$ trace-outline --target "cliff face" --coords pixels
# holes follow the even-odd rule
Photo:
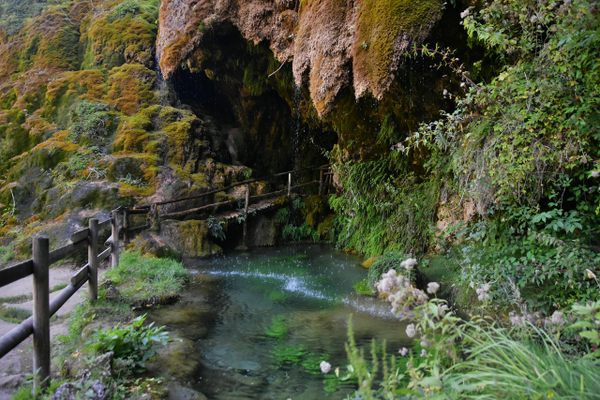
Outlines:
[[[319,115],[327,114],[331,109],[335,98],[345,86],[353,85],[355,97],[359,98],[369,93],[380,100],[390,87],[403,55],[414,45],[419,45],[430,33],[434,25],[442,17],[443,3],[439,0],[303,0],[299,2],[290,0],[165,0],[161,3],[157,44],[157,53],[163,75],[168,78],[172,76],[182,63],[186,62],[201,43],[206,33],[225,23],[233,24],[245,39],[256,44],[266,42],[277,60],[282,63],[291,62],[296,86],[308,83],[312,101]]]

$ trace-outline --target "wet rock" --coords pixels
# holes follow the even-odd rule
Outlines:
[[[168,395],[168,400],[206,400],[207,398],[204,394],[188,387],[180,385],[178,382],[171,382],[168,387],[169,394]]]
[[[156,375],[165,376],[177,379],[186,380],[191,378],[198,369],[200,354],[193,341],[189,339],[181,337],[172,337],[172,341],[166,346],[159,349],[156,359],[148,365],[148,370]]]
[[[109,393],[105,385],[97,380],[92,382],[68,382],[60,386],[53,395],[52,400],[74,400],[81,399],[83,394],[87,400],[107,400],[109,397]]]
[[[215,316],[209,306],[195,303],[189,303],[185,304],[179,304],[174,307],[162,308],[152,311],[151,318],[159,324],[168,326],[177,329],[185,337],[192,340],[196,340],[207,337],[208,331],[208,327],[212,326]]]
[[[0,389],[16,389],[22,384],[24,380],[24,376],[20,374],[16,374],[18,375],[9,375],[0,377]]]
[[[250,218],[249,223],[249,228],[250,234],[248,238],[248,246],[253,247],[266,247],[275,246],[277,241],[279,230],[275,217],[270,215],[258,215],[258,216]]]
[[[209,230],[207,221],[201,220],[175,221],[173,220],[168,220],[161,223],[160,235],[167,245],[183,257],[206,257],[221,254],[223,249],[211,241],[209,237]]]
[[[118,192],[119,188],[118,184],[101,181],[78,181],[70,191],[64,194],[54,188],[47,191],[46,203],[47,209],[50,216],[58,216],[68,209],[83,208],[90,209],[99,208],[112,209],[114,205],[119,203],[118,198]]]

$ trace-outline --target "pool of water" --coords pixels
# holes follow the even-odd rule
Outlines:
[[[210,399],[340,399],[353,390],[352,385],[335,379],[333,373],[324,376],[319,370],[319,361],[327,361],[345,371],[346,357],[344,346],[347,338],[347,321],[351,317],[357,343],[368,345],[373,338],[386,340],[391,351],[409,342],[404,336],[404,324],[394,319],[385,303],[354,294],[353,285],[367,275],[359,263],[359,259],[326,246],[313,245],[263,249],[190,263],[195,279],[178,304],[160,309],[151,315],[157,322],[166,324],[185,345],[172,353],[180,359],[172,361],[175,376],[203,393]]]

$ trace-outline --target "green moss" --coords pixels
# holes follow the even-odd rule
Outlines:
[[[158,0],[148,0],[136,1],[126,0],[114,7],[110,12],[99,18],[92,18],[89,28],[82,39],[86,47],[83,68],[90,68],[101,66],[108,68],[119,66],[126,63],[139,63],[151,68],[154,62],[153,52],[157,29],[158,7]]]
[[[139,64],[125,64],[109,70],[108,85],[108,89],[106,97],[106,101],[120,111],[128,115],[131,115],[148,106],[157,100],[153,89],[156,77],[155,72]]]
[[[19,70],[24,71],[35,65],[36,68],[65,69],[76,69],[79,64],[79,28],[69,17],[67,8],[56,6],[49,9],[26,25],[24,29],[23,38],[19,55]]]
[[[112,135],[116,125],[115,121],[116,117],[114,113],[110,112],[107,105],[100,103],[95,103],[85,100],[76,104],[71,111],[71,131],[69,138],[76,143],[90,145],[99,145],[104,143],[108,137]]]
[[[61,127],[66,128],[69,124],[69,111],[76,102],[83,100],[94,102],[101,102],[105,96],[106,88],[106,71],[96,70],[82,70],[80,71],[72,71],[63,73],[49,83],[45,95],[43,106],[43,114],[45,118],[58,123]]]
[[[409,50],[415,39],[420,39],[421,32],[428,32],[429,28],[440,18],[443,5],[440,0],[365,0],[361,2],[357,23],[357,36],[354,49],[354,70],[367,77],[371,88],[381,88],[382,83],[389,80],[399,50]],[[399,36],[405,43],[398,43]],[[378,98],[383,92],[374,93]],[[401,37],[406,34],[406,38]]]
[[[17,93],[15,88],[12,89],[6,93],[0,96],[0,109],[2,109],[7,110],[11,108],[15,102],[17,97]]]
[[[362,296],[373,296],[377,293],[376,292],[373,287],[369,284],[369,280],[367,279],[362,279],[354,284],[353,286],[355,293],[356,293]]]

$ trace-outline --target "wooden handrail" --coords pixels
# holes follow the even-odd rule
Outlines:
[[[33,249],[33,259],[26,260],[0,270],[0,288],[33,274],[34,284],[34,309],[33,316],[23,321],[0,338],[0,358],[12,350],[31,335],[34,335],[34,390],[38,390],[49,385],[50,364],[49,319],[82,287],[85,282],[89,282],[90,294],[92,301],[96,300],[98,290],[97,269],[100,262],[110,257],[112,266],[117,266],[120,246],[119,239],[122,230],[126,242],[133,231],[147,229],[153,225],[148,223],[130,229],[129,215],[149,214],[151,218],[161,219],[179,217],[238,202],[243,199],[233,199],[171,213],[160,215],[157,208],[159,206],[203,198],[221,192],[225,192],[237,187],[246,185],[244,212],[244,243],[246,234],[246,220],[248,215],[250,202],[261,198],[278,196],[286,194],[290,197],[292,190],[319,183],[319,194],[325,181],[324,177],[329,175],[329,164],[318,167],[309,167],[273,174],[273,178],[288,175],[287,188],[253,196],[250,195],[250,184],[263,180],[259,178],[244,180],[220,189],[214,189],[198,195],[154,203],[148,206],[142,206],[131,209],[120,207],[111,212],[111,217],[100,222],[96,219],[91,219],[88,228],[80,229],[72,234],[67,244],[50,251],[48,239],[43,237],[34,238]],[[87,246],[88,262],[71,276],[69,283],[50,303],[48,273],[50,265],[71,256],[83,245]],[[292,185],[292,174],[308,170],[320,170],[320,180]],[[110,237],[104,242],[105,249],[98,251],[99,231],[110,226]]]
[[[84,283],[89,281],[90,295],[93,302],[97,297],[97,267],[100,262],[110,257],[113,266],[118,258],[119,248],[118,234],[120,229],[118,218],[121,208],[111,212],[111,217],[99,223],[96,219],[91,219],[89,228],[80,229],[72,234],[67,244],[50,251],[48,237],[37,237],[33,239],[32,251],[33,257],[4,269],[0,270],[0,287],[6,286],[20,279],[33,275],[34,288],[33,293],[33,315],[19,324],[0,338],[0,358],[7,354],[31,335],[33,335],[34,349],[33,354],[34,392],[48,386],[50,377],[50,318],[82,287]],[[71,276],[69,284],[51,301],[49,287],[49,268],[51,264],[69,257],[84,244],[88,249],[88,263]],[[111,234],[108,247],[98,254],[98,231],[111,225]]]

